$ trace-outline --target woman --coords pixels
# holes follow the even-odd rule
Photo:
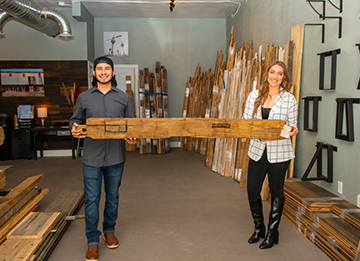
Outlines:
[[[291,159],[295,157],[290,138],[276,140],[267,140],[251,139],[249,147],[248,154],[250,158],[248,172],[247,189],[250,208],[255,225],[255,231],[248,241],[250,243],[255,243],[259,241],[259,238],[265,238],[260,245],[260,249],[271,248],[275,242],[277,245],[279,236],[278,229],[280,220],[285,200],[283,188],[284,187],[285,175]],[[247,98],[246,105],[243,116],[244,119],[274,119],[286,121],[286,125],[294,127],[289,136],[293,136],[298,133],[297,122],[297,102],[294,96],[289,92],[290,88],[289,78],[286,69],[286,65],[280,61],[276,61],[271,63],[264,74],[262,84],[259,90],[252,91]],[[261,193],[262,185],[267,172],[271,195],[271,209],[269,219],[268,231],[265,237],[265,228],[262,207]]]

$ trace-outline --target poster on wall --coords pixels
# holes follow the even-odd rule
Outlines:
[[[43,69],[0,69],[1,77],[1,84],[2,90],[1,95],[4,97],[45,97],[44,84],[44,73]]]
[[[106,31],[108,32],[103,32],[104,51],[104,55],[109,56],[128,56],[129,52],[128,51],[128,32],[122,32]]]

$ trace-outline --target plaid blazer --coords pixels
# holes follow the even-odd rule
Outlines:
[[[270,163],[274,163],[283,162],[291,159],[295,157],[294,151],[292,147],[291,140],[289,138],[277,140],[261,142],[259,139],[251,139],[248,152],[248,156],[254,161],[258,161],[262,156],[266,146],[267,150],[267,158]],[[298,108],[296,99],[292,94],[287,91],[283,92],[281,87],[280,93],[270,111],[268,119],[277,119],[286,121],[286,125],[297,127],[297,112]],[[252,119],[252,116],[254,108],[254,103],[258,95],[258,90],[256,90],[251,92],[248,96],[243,116],[244,119]],[[261,107],[260,105],[257,111],[254,116],[254,119],[262,119],[261,111]]]

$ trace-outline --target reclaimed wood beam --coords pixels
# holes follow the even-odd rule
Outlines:
[[[122,139],[132,137],[142,139],[149,138],[154,139],[187,136],[197,138],[230,138],[283,139],[280,135],[286,121],[276,120],[247,120],[199,118],[118,118],[89,118],[85,125],[78,125],[78,129],[83,128],[84,137],[89,137],[93,139]]]

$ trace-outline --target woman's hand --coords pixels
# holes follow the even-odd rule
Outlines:
[[[294,127],[292,131],[289,133],[289,137],[294,136],[296,136],[298,134],[299,130],[298,128]]]
[[[131,138],[125,138],[125,140],[128,144],[132,145],[137,143],[139,140],[138,138],[133,138],[129,137]]]

